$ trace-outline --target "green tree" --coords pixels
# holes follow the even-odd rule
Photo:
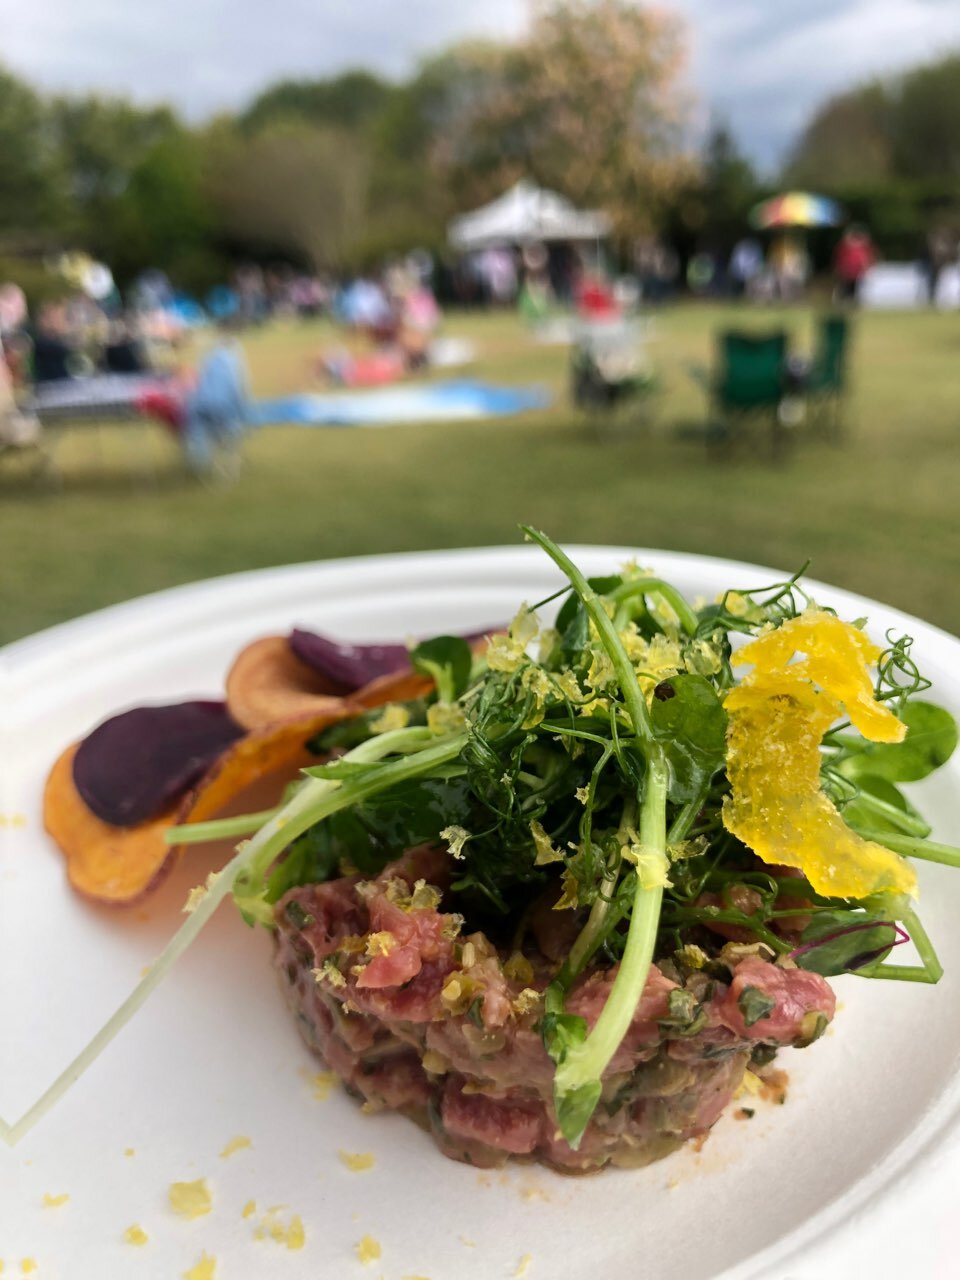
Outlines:
[[[745,230],[750,207],[760,196],[759,182],[753,167],[740,150],[728,125],[717,120],[708,135],[703,153],[702,172],[698,187],[701,209],[700,230],[714,248],[728,251]]]
[[[208,157],[207,189],[212,207],[226,237],[249,249],[282,254],[318,268],[343,265],[369,228],[369,151],[355,135],[287,118],[248,136],[224,126],[211,141]]]
[[[91,95],[82,97],[56,97],[50,103],[48,113],[49,129],[70,211],[63,228],[68,238],[103,256],[114,251],[111,233],[116,202],[122,197],[137,167],[155,146],[184,132],[170,108],[141,108],[122,99]]]
[[[120,279],[129,279],[146,266],[162,268],[190,288],[205,289],[223,274],[224,266],[217,245],[219,229],[206,186],[204,138],[180,127],[155,142],[132,168],[121,193],[116,196],[109,209],[109,219],[101,240],[111,246],[105,255]]]
[[[489,195],[524,174],[561,191],[581,205],[601,206],[610,214],[621,237],[629,237],[651,228],[666,202],[690,174],[692,162],[681,152],[687,104],[679,79],[684,60],[683,28],[675,17],[625,0],[546,0],[534,6],[529,32],[517,45],[479,49],[467,67],[470,72],[437,129],[434,160],[445,179],[465,190],[470,178]]]
[[[41,240],[44,231],[53,227],[63,210],[63,197],[60,189],[54,154],[49,141],[46,113],[41,99],[21,80],[0,67],[0,237],[12,244]]]
[[[284,80],[263,91],[240,116],[240,123],[243,128],[253,132],[281,120],[294,118],[349,130],[362,128],[382,112],[397,91],[396,87],[373,73],[363,69],[352,69],[330,78],[314,80]]]
[[[917,68],[904,76],[899,85],[892,122],[892,147],[896,172],[907,179],[960,181],[960,53],[955,53],[934,63]]]
[[[887,86],[879,82],[873,82],[833,97],[816,110],[789,157],[783,176],[786,185],[831,192],[843,186],[861,186],[883,182],[894,176],[895,168],[892,122],[896,111],[895,97]]]

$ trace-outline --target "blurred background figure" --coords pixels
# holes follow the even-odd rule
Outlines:
[[[764,268],[764,263],[762,247],[756,237],[746,236],[737,241],[731,254],[728,270],[731,291],[735,297],[749,296],[753,293],[754,287]]]
[[[517,265],[513,254],[507,246],[490,246],[479,254],[477,266],[478,273],[483,283],[487,300],[494,305],[508,305],[515,300],[518,288]]]
[[[860,285],[864,277],[877,260],[877,253],[867,229],[858,224],[851,224],[843,234],[834,253],[833,268],[836,285],[835,296],[839,302],[858,302]]]
[[[230,482],[238,476],[241,466],[241,443],[244,432],[251,420],[251,402],[247,368],[241,345],[228,329],[223,329],[216,344],[200,365],[195,386],[186,398],[181,438],[186,463],[192,473],[202,479]]]
[[[794,302],[800,298],[806,285],[810,270],[810,261],[803,239],[797,233],[785,232],[773,239],[768,254],[768,263],[772,278],[774,296],[785,302]]]
[[[13,376],[7,360],[3,343],[0,340],[0,455],[8,452],[34,448],[39,445],[41,433],[40,423],[34,414],[21,410],[15,397]]]
[[[713,288],[717,273],[717,262],[713,253],[706,250],[700,250],[692,255],[688,262],[686,276],[688,288],[694,295],[703,296],[707,295]]]
[[[926,272],[928,299],[930,306],[936,305],[938,289],[943,272],[947,267],[956,263],[960,246],[957,235],[946,224],[938,223],[931,228],[926,239]]]
[[[32,365],[33,380],[38,384],[67,379],[73,375],[77,367],[77,355],[66,304],[63,300],[45,302],[38,311],[33,338]]]

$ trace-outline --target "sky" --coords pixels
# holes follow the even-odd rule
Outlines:
[[[0,60],[44,90],[122,93],[142,102],[172,101],[192,120],[241,105],[276,78],[323,76],[362,64],[391,76],[405,76],[423,55],[468,35],[517,35],[524,24],[525,0],[483,0],[468,5],[451,0],[163,0],[0,0]],[[871,75],[891,73],[960,45],[959,0],[667,0],[687,20],[691,58],[688,79],[696,97],[700,125],[714,113],[730,123],[743,148],[766,172],[774,170],[817,103],[830,93]]]

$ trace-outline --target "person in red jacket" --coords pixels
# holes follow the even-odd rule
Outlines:
[[[877,262],[877,255],[870,236],[866,229],[853,223],[844,233],[836,249],[834,256],[834,272],[837,284],[837,293],[840,300],[856,302],[858,296],[860,283],[865,274]]]

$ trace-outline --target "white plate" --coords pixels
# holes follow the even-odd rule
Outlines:
[[[689,1149],[648,1169],[575,1180],[523,1167],[492,1175],[444,1160],[418,1128],[397,1117],[366,1117],[340,1092],[318,1102],[305,1079],[315,1068],[278,996],[265,933],[253,933],[226,907],[140,1014],[58,1107],[17,1149],[0,1153],[0,1256],[15,1275],[21,1258],[36,1258],[41,1280],[178,1277],[206,1251],[218,1259],[217,1280],[288,1278],[486,1280],[515,1276],[527,1254],[529,1280],[579,1280],[584,1276],[684,1280],[720,1275],[804,1280],[860,1273],[879,1277],[956,1275],[952,1202],[960,1161],[956,1067],[960,1046],[960,873],[922,866],[922,913],[948,971],[938,988],[847,979],[837,983],[842,1009],[830,1034],[808,1052],[784,1055],[793,1082],[785,1108],[762,1107],[751,1123],[722,1120],[699,1155]],[[129,913],[93,908],[68,891],[60,855],[40,829],[40,794],[45,772],[63,745],[127,703],[219,693],[230,657],[248,639],[302,622],[357,641],[490,626],[558,585],[557,572],[538,550],[528,547],[348,560],[239,575],[144,598],[49,631],[4,650],[3,825],[0,829],[0,1116],[18,1117],[116,1006],[177,924],[186,890],[205,876],[204,853],[193,852],[156,898]],[[937,699],[960,713],[960,643],[929,626],[841,591],[817,587],[818,597],[851,618],[868,613],[874,635],[890,627],[911,632]],[[698,557],[642,550],[638,554],[692,597],[776,580],[774,572]],[[956,839],[956,764],[914,789],[941,839]],[[308,1237],[301,1252],[253,1236],[263,1208],[280,1204],[302,1217]],[[169,1183],[206,1177],[215,1195],[212,1214],[189,1223],[168,1212]],[[631,555],[625,548],[575,548],[587,572],[608,572]],[[353,1247],[367,1233],[383,1245],[380,1263],[361,1266]],[[349,1172],[337,1149],[376,1154],[372,1171]],[[218,1153],[234,1135],[248,1135],[253,1146],[223,1160]],[[122,1242],[124,1229],[137,1222],[150,1236],[141,1249]],[[44,1193],[72,1197],[61,1207],[42,1207]],[[259,1212],[244,1220],[240,1210],[252,1198]]]

